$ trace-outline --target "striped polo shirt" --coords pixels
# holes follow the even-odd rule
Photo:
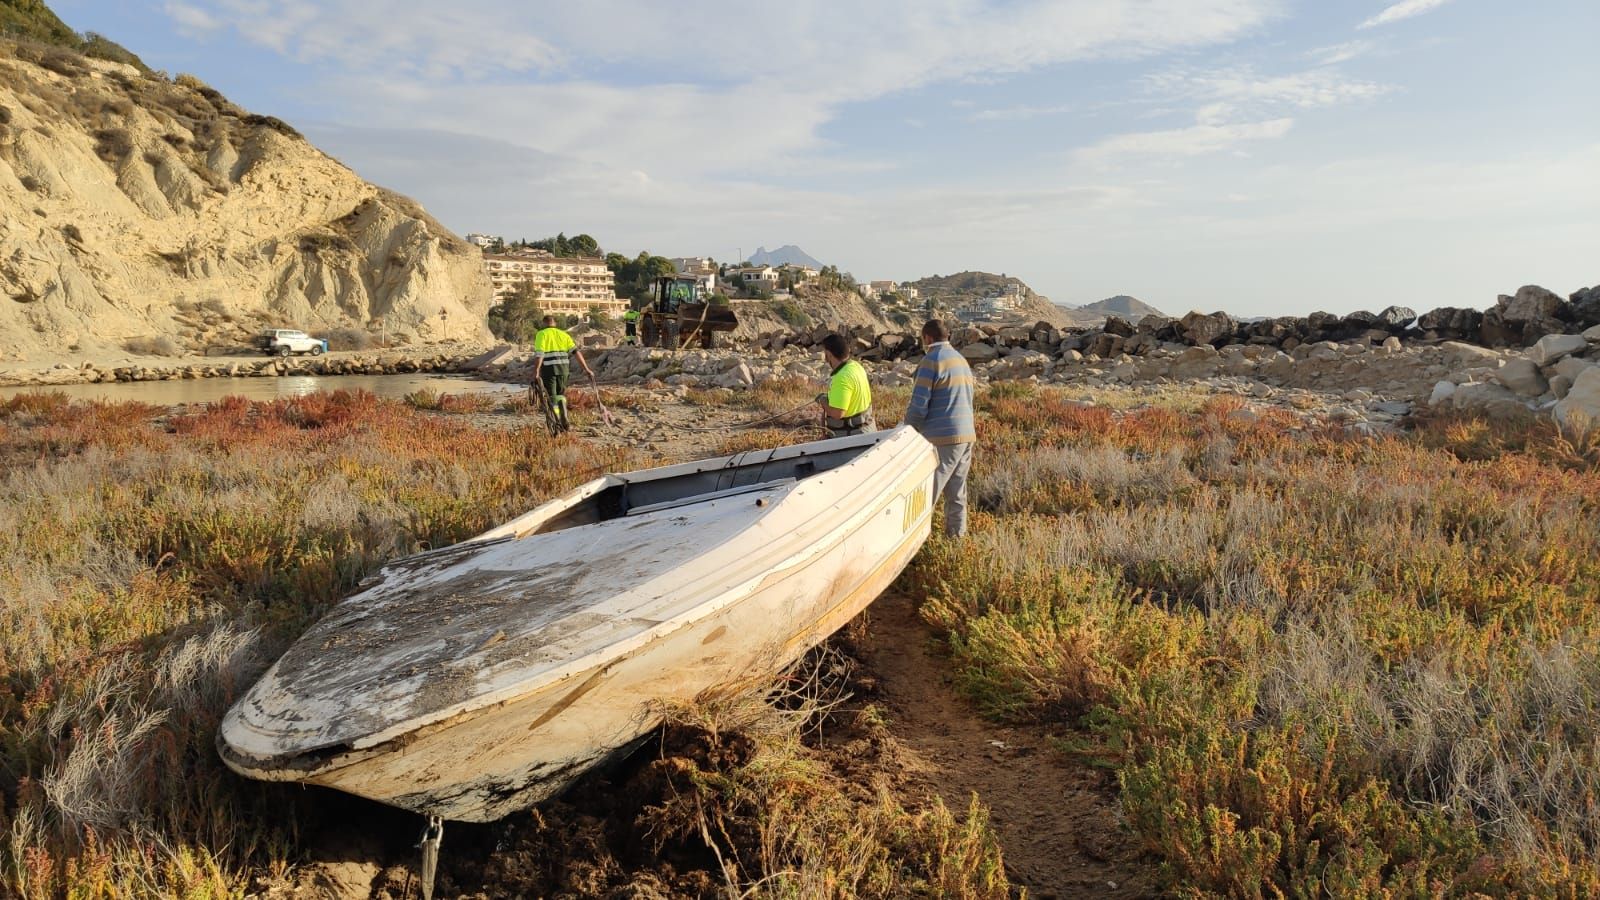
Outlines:
[[[974,378],[966,359],[946,341],[932,344],[916,373],[914,386],[904,421],[936,446],[975,442],[976,438],[973,413]]]

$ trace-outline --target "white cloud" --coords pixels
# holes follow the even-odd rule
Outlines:
[[[1366,29],[1387,24],[1409,18],[1429,12],[1449,2],[1449,0],[1401,0],[1401,2],[1395,3],[1360,24],[1357,28]]]
[[[1150,88],[1160,94],[1197,100],[1251,110],[1278,109],[1310,109],[1370,100],[1389,92],[1388,86],[1346,77],[1334,69],[1320,68],[1284,75],[1262,76],[1249,65],[1234,68],[1205,70],[1173,69],[1150,76],[1146,81]]]
[[[552,6],[533,15],[519,0],[487,0],[447,7],[392,0],[170,0],[169,13],[190,18],[202,15],[290,58],[342,71],[317,98],[353,124],[381,127],[425,127],[509,141],[553,154],[650,172],[653,177],[761,175],[830,149],[818,134],[843,105],[877,99],[934,83],[998,77],[1076,60],[1137,57],[1235,39],[1275,16],[1283,0],[1107,0],[1095,3],[891,0],[865,4],[852,0],[753,5],[741,0],[690,0],[675,4],[614,0]]]
[[[200,36],[223,27],[221,22],[204,10],[188,3],[169,0],[164,5],[165,12],[174,19],[185,33],[194,36]]]
[[[1377,47],[1376,43],[1369,40],[1356,40],[1314,49],[1305,55],[1318,66],[1329,66],[1344,63],[1368,55]]]
[[[1111,137],[1078,151],[1077,155],[1080,161],[1091,163],[1109,163],[1125,157],[1152,156],[1190,157],[1230,150],[1249,142],[1280,139],[1289,133],[1295,120],[1287,117],[1263,121],[1228,124],[1201,123],[1185,128],[1124,134]]]
[[[1077,110],[1077,106],[1070,104],[1039,106],[1024,105],[980,110],[969,117],[969,121],[1020,121],[1065,114]]]

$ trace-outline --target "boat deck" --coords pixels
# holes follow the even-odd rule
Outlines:
[[[340,604],[288,651],[269,675],[278,690],[254,692],[231,741],[240,750],[271,755],[343,745],[403,723],[439,717],[460,705],[512,691],[554,670],[690,612],[698,594],[660,581],[687,552],[707,553],[754,528],[794,482],[787,480],[772,485],[742,488],[697,502],[668,504],[588,526],[521,538],[471,542],[396,561],[383,569],[376,583]],[[529,568],[529,545],[537,544],[537,560],[559,560]]]

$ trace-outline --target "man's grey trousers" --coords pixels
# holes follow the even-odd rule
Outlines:
[[[974,442],[935,446],[938,458],[935,480],[935,497],[943,499],[945,535],[949,537],[959,537],[965,535],[967,520],[967,482],[973,454]]]

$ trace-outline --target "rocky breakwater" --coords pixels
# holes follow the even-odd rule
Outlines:
[[[316,357],[226,359],[218,358],[164,362],[160,361],[130,361],[120,364],[86,362],[76,366],[61,364],[50,369],[0,372],[0,385],[12,387],[47,387],[67,384],[164,381],[210,378],[246,377],[369,375],[421,373],[463,373],[481,371],[486,355],[477,348],[423,348],[396,350],[356,351]]]
[[[1600,325],[1600,287],[1580,290],[1566,300],[1538,286],[1526,286],[1485,311],[1449,307],[1421,314],[1395,305],[1376,313],[1361,311],[1342,316],[1324,313],[1243,322],[1223,313],[1193,312],[1181,318],[1146,316],[1135,325],[1115,315],[1091,329],[1059,329],[1043,321],[1027,327],[966,326],[951,337],[980,378],[1101,386],[1190,382],[1216,390],[1270,398],[1283,391],[1310,391],[1344,400],[1333,412],[1350,419],[1394,417],[1423,402],[1439,402],[1455,386],[1469,385],[1457,405],[1485,406],[1506,401],[1525,407],[1554,409],[1564,420],[1589,401],[1590,383],[1579,384],[1584,329]],[[859,329],[849,332],[862,358],[891,364],[881,376],[895,379],[920,350],[914,334],[873,334]],[[823,334],[814,330],[765,338],[757,347],[779,350],[814,347]]]

